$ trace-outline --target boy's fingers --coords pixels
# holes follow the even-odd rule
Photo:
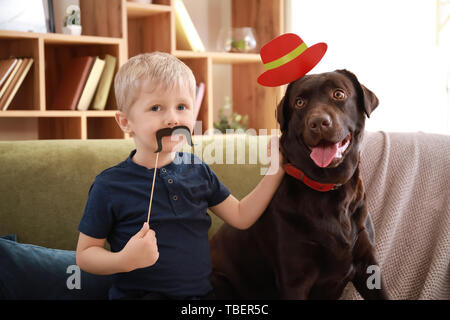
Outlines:
[[[278,146],[279,142],[279,137],[277,136],[272,136],[270,140],[270,144],[272,147],[272,144],[274,148],[277,148],[279,145]]]
[[[269,140],[267,146],[267,154],[269,158],[271,155],[271,150],[273,135]]]
[[[273,147],[275,152],[279,147],[279,140],[278,136],[271,136],[271,138],[269,140],[267,147],[267,153],[269,158],[271,157],[272,153],[272,149]]]
[[[155,230],[149,229],[147,233],[146,233],[144,237],[147,238],[151,238],[149,239],[155,238],[156,235],[154,231]]]
[[[134,237],[141,238],[145,236],[149,229],[149,227],[148,223],[145,222],[143,226],[134,236]]]

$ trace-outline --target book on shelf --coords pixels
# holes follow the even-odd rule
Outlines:
[[[0,89],[6,80],[14,68],[18,60],[17,58],[11,58],[7,59],[1,59],[0,62]]]
[[[201,52],[205,52],[205,48],[188,12],[182,0],[174,0],[175,15],[176,29],[176,34],[177,48],[181,50],[189,50]]]
[[[205,91],[205,84],[202,82],[201,81],[197,87],[196,85],[196,98],[194,108],[194,119],[197,120],[199,112],[204,95]]]
[[[33,58],[24,58],[19,68],[13,77],[0,101],[0,109],[4,111],[8,108],[10,104],[23,82],[31,67],[33,63]]]
[[[6,90],[11,82],[15,75],[18,71],[24,59],[18,58],[13,68],[10,72],[8,77],[5,79],[3,84],[0,89],[0,99],[2,98],[6,91]]]
[[[107,54],[105,56],[105,66],[101,76],[100,80],[91,108],[95,110],[104,110],[106,105],[114,75],[114,70],[115,72],[117,58],[111,55]]]
[[[94,57],[88,56],[71,58],[63,68],[62,78],[57,89],[52,103],[50,109],[53,110],[76,110],[87,79],[94,61]]]
[[[83,89],[79,100],[77,106],[77,110],[83,111],[88,110],[93,98],[101,77],[105,64],[105,60],[101,59],[97,56],[92,58],[96,58],[95,59],[86,82]]]

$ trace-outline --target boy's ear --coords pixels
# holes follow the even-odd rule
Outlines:
[[[120,111],[118,111],[115,115],[115,119],[117,123],[123,132],[131,135],[132,134],[133,134],[132,130],[130,128],[127,116],[124,112]]]

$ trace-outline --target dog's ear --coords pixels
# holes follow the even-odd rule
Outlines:
[[[277,120],[280,125],[280,130],[283,132],[287,131],[288,123],[290,118],[289,97],[289,93],[291,85],[290,83],[287,89],[284,96],[279,103],[275,112],[275,116]]]
[[[343,74],[352,81],[358,94],[359,98],[358,104],[363,107],[364,111],[369,119],[371,114],[379,104],[379,101],[375,94],[360,83],[356,76],[351,72],[347,70],[343,69],[344,70],[336,70],[336,72]]]
[[[364,100],[364,109],[366,114],[368,118],[370,118],[370,114],[374,111],[379,104],[379,101],[376,95],[371,91],[364,86],[365,85],[360,84],[363,92]]]
[[[285,96],[284,96],[279,103],[275,111],[275,117],[280,126],[280,130],[284,131],[284,119],[283,110],[284,106]]]

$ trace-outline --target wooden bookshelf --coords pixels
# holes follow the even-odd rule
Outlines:
[[[168,13],[170,14],[172,9],[170,5],[152,4],[143,4],[131,2],[127,2],[126,5],[127,12],[127,16],[130,18],[138,18],[147,17],[163,13]]]
[[[52,33],[47,34],[0,30],[0,58],[7,58],[11,56],[26,56],[35,59],[31,69],[7,111],[0,111],[0,140],[45,139],[79,139],[126,138],[115,123],[114,117],[117,107],[112,88],[104,111],[69,111],[49,110],[48,106],[52,103],[57,85],[62,78],[61,67],[73,57],[88,55],[104,57],[107,53],[117,57],[116,70],[131,57],[141,53],[155,51],[169,52],[185,62],[193,71],[198,82],[204,82],[206,88],[198,119],[202,121],[203,132],[213,128],[213,98],[214,88],[222,84],[213,82],[212,69],[215,64],[226,64],[232,66],[233,98],[233,109],[240,113],[249,115],[249,127],[257,130],[276,128],[274,113],[276,101],[281,98],[282,88],[265,88],[257,84],[256,79],[264,70],[258,53],[193,52],[177,48],[176,43],[174,4],[172,0],[154,0],[153,4],[145,5],[122,0],[80,0],[83,35],[75,36]],[[250,26],[255,29],[259,42],[263,44],[283,32],[283,0],[231,0],[232,16],[231,26],[236,27]]]

